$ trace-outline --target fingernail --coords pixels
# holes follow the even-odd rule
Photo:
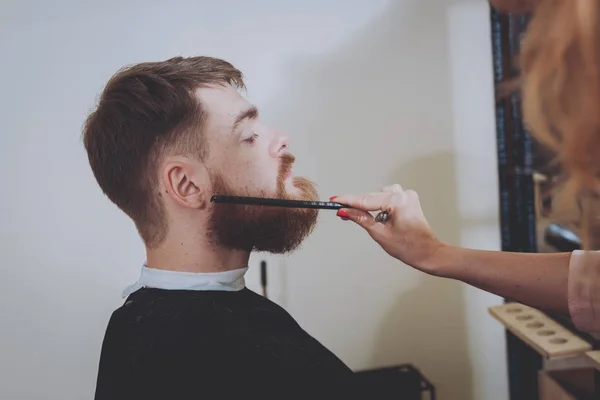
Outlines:
[[[331,202],[335,200],[338,196],[333,196],[329,198],[330,203]]]
[[[341,210],[338,210],[336,215],[341,218],[344,219],[348,219],[349,217],[349,213],[345,210],[339,209]]]

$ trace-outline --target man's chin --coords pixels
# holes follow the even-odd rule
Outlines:
[[[295,200],[318,201],[319,199],[317,191],[315,186],[312,182],[305,178],[301,177],[294,177],[285,181],[285,185],[286,193],[287,197]]]
[[[231,204],[233,205],[215,205],[212,213],[209,230],[218,244],[226,248],[248,251],[264,251],[279,254],[288,253],[297,249],[307,236],[311,233],[317,222],[318,213],[317,209],[268,207]],[[305,178],[293,177],[287,181],[278,180],[276,193],[269,193],[265,191],[256,193],[248,192],[243,193],[231,190],[219,176],[215,174],[213,192],[222,194],[267,197],[273,197],[313,201],[319,198],[314,184]]]
[[[305,196],[305,195],[299,187],[295,185],[294,184],[292,179],[288,179],[285,183],[285,187],[287,196],[286,197],[290,199],[297,200],[302,200]]]

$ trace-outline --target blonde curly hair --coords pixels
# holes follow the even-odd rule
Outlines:
[[[516,82],[507,82],[505,89],[519,89],[521,93],[523,117],[524,123],[531,135],[540,143],[553,151],[564,175],[561,191],[570,201],[581,203],[582,198],[597,197],[600,193],[600,0],[490,0],[491,4],[500,11],[517,13],[532,12],[532,16],[521,44],[519,63],[520,75]],[[584,206],[581,215],[581,228],[584,237],[590,232],[590,222],[595,221]]]

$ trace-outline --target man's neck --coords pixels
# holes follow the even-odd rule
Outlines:
[[[207,273],[228,271],[247,267],[250,253],[246,251],[226,249],[218,246],[210,241],[203,238],[191,240],[188,236],[188,239],[176,238],[168,238],[158,249],[153,249],[147,248],[147,267],[152,268],[166,270],[186,272],[205,272]]]

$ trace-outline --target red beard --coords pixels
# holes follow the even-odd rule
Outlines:
[[[247,251],[261,251],[279,254],[287,253],[295,250],[312,231],[315,227],[318,215],[318,210],[312,209],[295,209],[265,206],[228,204],[214,204],[210,225],[210,233],[220,246]],[[314,184],[305,178],[293,177],[293,183],[301,194],[297,196],[292,196],[285,190],[285,180],[295,159],[291,154],[285,154],[281,159],[281,164],[277,181],[277,198],[315,201],[319,198]],[[222,176],[213,173],[213,194],[238,196],[273,197],[264,192],[258,193],[247,192],[241,193],[231,189]]]

